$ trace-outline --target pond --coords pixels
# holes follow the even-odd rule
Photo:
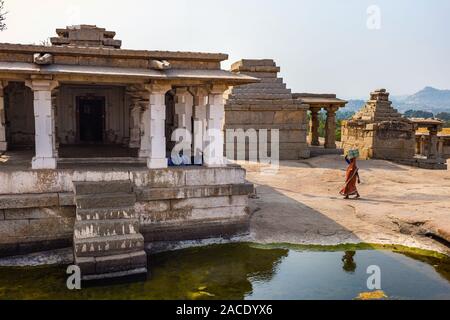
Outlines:
[[[367,286],[367,267],[378,266],[381,272],[381,288],[388,299],[450,299],[450,260],[442,255],[410,249],[394,247],[375,247],[368,245],[332,247],[305,247],[289,245],[276,245],[266,246],[244,243],[192,248],[162,253],[149,256],[149,275],[147,281],[128,283],[110,283],[97,286],[90,286],[78,291],[69,291],[66,287],[66,266],[23,268],[0,267],[0,299],[248,299],[356,299],[361,293],[370,291]]]

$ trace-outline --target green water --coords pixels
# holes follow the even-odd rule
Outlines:
[[[410,250],[405,251],[389,250],[372,250],[369,246],[353,248],[349,247],[323,248],[280,245],[276,246],[263,246],[248,244],[227,244],[181,250],[153,255],[149,257],[150,273],[147,281],[127,284],[113,284],[84,288],[79,291],[69,291],[66,287],[66,267],[9,268],[0,268],[0,299],[353,299],[363,292],[369,291],[366,285],[368,276],[366,272],[368,265],[378,265],[381,270],[381,288],[390,299],[450,299],[450,262],[448,258]]]

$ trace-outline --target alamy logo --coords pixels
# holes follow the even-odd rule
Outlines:
[[[380,30],[381,28],[381,10],[379,6],[377,5],[372,5],[367,8],[367,16],[368,14],[366,25],[369,30]]]
[[[68,289],[71,290],[81,290],[81,270],[79,266],[74,265],[70,265],[67,269],[66,272],[69,276],[67,279],[66,284]]]
[[[379,266],[374,265],[367,267],[367,274],[371,275],[367,278],[367,288],[370,290],[381,290],[381,270]]]

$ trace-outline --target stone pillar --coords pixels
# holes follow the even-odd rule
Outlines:
[[[7,150],[6,127],[6,117],[5,113],[4,94],[4,88],[6,87],[7,83],[7,82],[0,81],[0,152],[8,151]]]
[[[337,108],[333,106],[326,108],[327,114],[325,129],[325,148],[328,149],[336,149],[336,114]]]
[[[439,159],[443,158],[444,152],[444,139],[445,141],[444,137],[440,136],[442,137],[438,137],[438,157]]]
[[[58,150],[59,148],[60,142],[58,134],[58,120],[57,122],[58,116],[58,107],[57,109],[58,100],[59,88],[55,88],[51,93],[52,113],[52,120],[54,124],[53,127],[53,144],[55,157],[58,158],[59,154]]]
[[[421,137],[420,135],[416,135],[415,138],[416,141],[415,146],[415,154],[419,155],[421,151]]]
[[[310,130],[309,134],[310,144],[313,146],[320,146],[319,137],[319,113],[320,109],[316,108],[311,108]]]
[[[196,87],[197,88],[190,88],[190,92],[194,95],[193,119],[194,119],[193,136],[192,138],[193,142],[194,164],[199,165],[204,165],[203,156],[203,152],[205,148],[205,138],[207,126],[207,120],[206,122],[207,115],[206,108],[208,97],[208,93],[205,89]]]
[[[140,156],[145,155],[147,158],[147,167],[150,169],[168,168],[168,163],[166,155],[166,148],[165,125],[166,116],[165,93],[172,88],[168,85],[159,85],[151,84],[144,86],[149,93],[149,98],[146,110],[143,113],[143,131],[141,139],[141,145]]]
[[[212,167],[220,167],[226,165],[226,162],[224,156],[224,134],[223,130],[225,114],[224,104],[225,104],[223,93],[229,88],[226,86],[214,86],[209,93],[208,98],[208,103],[206,107],[206,112],[207,130],[205,138],[207,144],[204,153],[205,166]]]
[[[438,150],[437,146],[438,138],[438,129],[436,128],[430,128],[429,131],[429,147],[428,158],[433,159],[437,159],[438,157]]]
[[[129,148],[139,148],[141,141],[141,125],[142,103],[142,99],[137,97],[131,97],[130,114],[130,135]]]
[[[26,85],[31,88],[34,94],[34,105],[35,127],[35,156],[32,161],[32,169],[56,169],[57,163],[56,143],[55,134],[55,117],[54,110],[52,106],[52,90],[58,86],[58,82],[50,80],[32,80],[26,82]]]
[[[426,135],[422,135],[420,138],[420,150],[419,154],[423,156],[427,156],[426,151],[426,147],[427,137]]]

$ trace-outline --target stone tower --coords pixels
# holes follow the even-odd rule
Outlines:
[[[396,160],[412,159],[415,154],[415,126],[410,120],[403,117],[397,110],[392,107],[392,103],[389,99],[389,93],[384,89],[380,89],[370,93],[370,100],[366,102],[365,106],[359,111],[349,120],[342,123],[342,147],[346,153],[350,149],[359,149],[361,158],[366,159],[373,158],[377,159]]]
[[[306,141],[307,133],[307,114],[308,106],[293,97],[291,90],[287,88],[282,78],[278,77],[279,68],[273,60],[265,59],[263,60],[242,60],[232,64],[231,71],[235,73],[247,75],[261,79],[260,83],[245,85],[232,88],[229,92],[225,107],[225,129],[242,129],[247,132],[254,129],[260,139],[260,130],[268,129],[268,141],[270,141],[270,130],[279,129],[279,160],[295,160],[309,157],[309,149]],[[259,143],[248,141],[244,143],[237,143],[237,149],[248,151],[252,150],[257,153]],[[268,145],[268,152],[272,148]]]

